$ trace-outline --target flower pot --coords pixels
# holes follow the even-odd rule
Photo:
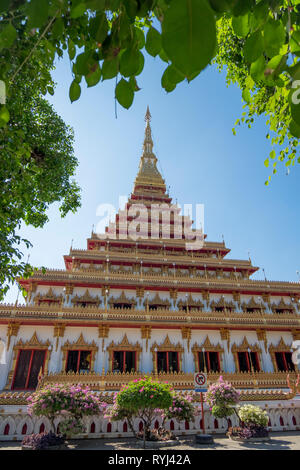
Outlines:
[[[172,440],[167,440],[149,441],[145,441],[145,448],[148,449],[157,449],[167,447],[172,447],[180,444],[180,443],[177,437],[176,439]],[[136,443],[139,448],[144,448],[144,441],[142,440],[138,440],[137,443]]]
[[[24,450],[58,450],[67,450],[68,448],[69,447],[65,444],[59,444],[61,445],[57,445],[49,446],[43,449],[35,449],[31,446],[26,445],[22,445],[21,449]]]

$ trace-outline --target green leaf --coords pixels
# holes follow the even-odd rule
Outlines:
[[[98,43],[102,44],[107,35],[109,27],[105,13],[101,13],[96,16],[96,17],[91,19],[90,22],[90,28],[89,26],[90,33],[94,40]]]
[[[260,56],[263,53],[264,49],[263,37],[260,31],[257,31],[247,38],[243,50],[245,59],[248,63],[252,63],[256,61]]]
[[[145,46],[145,38],[144,31],[136,27],[135,26],[134,31],[135,35],[137,39],[138,47],[139,49],[143,49]]]
[[[300,125],[300,82],[299,80],[295,82],[294,83],[295,88],[292,88],[289,94],[288,100],[289,100],[292,119],[299,127]],[[296,88],[296,85],[298,85],[298,88]]]
[[[124,79],[121,79],[118,83],[115,90],[115,94],[116,98],[121,105],[125,108],[128,109],[131,105],[133,101],[134,95],[134,93],[131,84]]]
[[[276,21],[270,18],[266,24],[265,24],[263,32],[264,36],[264,46],[266,54],[270,57],[278,54],[281,47],[285,43],[286,33],[285,28],[282,23],[278,20]]]
[[[231,10],[233,15],[238,17],[243,15],[250,11],[253,4],[252,0],[236,0],[233,5]]]
[[[193,73],[198,72],[206,67],[214,55],[216,43],[216,27],[214,14],[206,0],[172,0],[169,7],[165,13],[162,25],[162,45],[167,55],[177,69],[183,73],[187,78],[191,77]]]
[[[57,18],[54,23],[51,30],[53,38],[56,39],[61,37],[63,33],[64,29],[64,22],[62,18]]]
[[[292,135],[297,138],[300,138],[300,125],[299,125],[293,120],[291,120],[291,122],[289,126],[289,130]]]
[[[69,95],[71,102],[71,103],[79,99],[79,98],[81,94],[81,88],[79,84],[74,80],[73,81],[71,84],[69,91]]]
[[[162,87],[168,92],[173,91],[178,83],[179,83],[184,80],[185,76],[178,71],[176,69],[173,65],[169,65],[164,72],[164,73],[161,80]]]
[[[110,79],[114,77],[118,74],[119,70],[119,61],[118,57],[116,57],[112,59],[105,59],[102,66],[102,80]]]
[[[232,27],[236,35],[240,37],[246,37],[249,32],[250,29],[249,24],[249,15],[247,14],[243,16],[233,17],[232,20]]]
[[[250,70],[250,74],[256,83],[262,80],[264,80],[265,76],[264,77],[265,65],[265,61],[264,56],[260,56],[256,61],[251,64]]]
[[[270,152],[270,155],[269,155],[271,159],[275,159],[276,155],[276,153],[274,149]]]
[[[76,48],[72,40],[70,38],[68,41],[68,52],[70,60],[73,60],[75,56],[76,52]]]
[[[99,64],[97,63],[96,69],[85,76],[85,79],[88,87],[90,87],[94,86],[100,81],[101,75],[101,70]]]
[[[0,49],[5,48],[9,48],[14,42],[17,36],[17,32],[13,25],[10,23],[4,27],[0,34]]]
[[[124,77],[128,77],[136,75],[140,67],[140,57],[142,54],[139,50],[135,48],[133,48],[125,50],[120,59],[120,72]]]
[[[86,52],[79,54],[76,59],[76,69],[77,73],[84,76],[90,73],[97,62],[94,57],[94,51],[86,51]]]
[[[251,100],[251,96],[250,92],[247,88],[243,90],[242,94],[242,98],[243,98],[245,102],[249,104]]]
[[[151,27],[149,28],[146,38],[146,42],[145,46],[146,50],[150,55],[154,57],[158,55],[161,50],[162,46],[161,35],[155,28]]]
[[[44,25],[46,22],[48,18],[48,12],[49,4],[47,0],[31,0],[27,7],[28,23],[27,22],[28,29],[31,29],[36,27],[38,28]]]
[[[74,19],[78,18],[84,15],[85,11],[86,11],[86,7],[85,3],[82,2],[78,4],[71,8],[70,17]]]
[[[0,120],[4,122],[6,124],[9,120],[10,117],[8,109],[7,110],[6,106],[2,105],[1,107],[0,105]]]
[[[267,167],[269,167],[269,159],[267,158],[264,162],[264,166]]]

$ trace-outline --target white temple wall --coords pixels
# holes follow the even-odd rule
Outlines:
[[[21,441],[25,435],[33,433],[40,433],[42,424],[46,432],[52,428],[50,423],[46,417],[36,417],[28,415],[26,405],[1,405],[0,418],[0,441]],[[249,402],[263,409],[267,411],[270,422],[269,430],[274,432],[281,431],[300,431],[300,404],[299,400],[280,401],[267,401]],[[89,416],[84,418],[84,422],[86,426],[86,433],[77,436],[77,438],[110,438],[127,437],[132,436],[129,426],[125,432],[124,421],[112,422],[110,425],[108,420],[102,416]],[[227,430],[227,422],[223,419],[214,419],[205,403],[204,408],[205,430],[211,434],[224,434]],[[196,414],[194,423],[190,422],[188,426],[183,422],[179,423],[173,419],[174,433],[178,435],[187,435],[201,433],[200,422],[201,416]],[[139,428],[140,419],[134,419],[134,427],[137,432]],[[231,421],[233,426],[238,425],[236,417],[232,416]],[[158,414],[153,421],[154,426],[156,421],[161,424],[161,418]],[[62,417],[55,418],[55,426],[57,427]],[[166,428],[170,430],[171,422],[169,419],[166,423]]]

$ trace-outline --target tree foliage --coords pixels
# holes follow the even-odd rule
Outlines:
[[[300,109],[299,105],[300,73],[300,0],[0,0],[0,104],[1,150],[5,144],[0,174],[2,185],[13,179],[1,195],[1,250],[5,255],[0,267],[7,271],[9,279],[21,272],[25,273],[30,267],[15,261],[21,253],[12,246],[21,241],[14,232],[21,220],[41,227],[46,220],[45,208],[54,201],[63,201],[61,209],[63,214],[78,207],[78,187],[68,179],[73,174],[76,163],[71,151],[72,134],[40,96],[54,91],[50,71],[57,57],[67,54],[71,64],[69,95],[71,102],[80,99],[83,77],[89,88],[106,80],[115,80],[115,99],[126,109],[132,105],[135,93],[139,91],[138,79],[144,67],[145,55],[156,57],[166,65],[160,81],[167,93],[173,91],[180,82],[193,80],[209,64],[215,61],[220,69],[226,67],[228,83],[237,83],[241,90],[246,110],[236,123],[245,122],[250,128],[256,117],[265,116],[272,147],[269,157],[265,159],[265,167],[272,165],[272,171],[276,174],[278,161],[284,161],[287,167],[299,162],[298,141],[300,134]],[[47,125],[41,134],[41,117]],[[62,145],[57,145],[56,133],[60,137]],[[7,203],[10,186],[13,196]],[[56,124],[47,131],[49,121]],[[31,106],[24,101],[30,95]],[[11,207],[16,204],[17,214]],[[26,113],[19,113],[24,106]],[[28,116],[34,119],[30,125]]]
[[[16,277],[21,275],[25,277],[33,273],[30,264],[22,261],[22,246],[30,247],[31,243],[20,236],[19,231],[22,222],[35,227],[43,227],[48,220],[46,210],[53,202],[60,202],[60,212],[63,217],[70,211],[75,211],[79,205],[79,188],[72,179],[78,162],[73,153],[73,130],[67,126],[41,94],[41,91],[53,92],[54,84],[51,77],[52,60],[43,48],[38,47],[15,78],[7,96],[6,107],[9,111],[9,119],[5,126],[0,127],[0,183],[1,187],[0,198],[0,300],[8,289],[9,282],[13,282]],[[10,58],[3,51],[0,58],[8,60],[3,66],[8,68],[8,63],[17,69],[37,41],[38,34],[28,35],[19,20],[20,39],[15,45],[16,53]]]
[[[18,65],[4,60],[0,65],[0,80],[4,81],[9,95],[18,75],[27,62],[31,60],[33,47],[42,47],[51,63],[66,52],[71,62],[72,74],[70,81],[69,95],[72,102],[80,98],[83,77],[90,88],[102,81],[112,79],[116,80],[115,97],[125,109],[131,106],[136,92],[140,90],[137,80],[144,67],[145,54],[158,58],[166,64],[161,80],[162,87],[169,93],[183,80],[192,81],[213,60],[217,62],[220,68],[226,66],[228,82],[238,83],[241,89],[246,111],[237,123],[246,122],[250,128],[256,116],[266,115],[269,128],[267,138],[271,140],[273,148],[265,162],[266,167],[271,163],[275,174],[278,160],[289,166],[299,159],[297,148],[300,135],[300,111],[298,95],[300,72],[299,62],[300,50],[300,0],[49,0],[0,0],[0,49],[3,59],[8,58],[14,53],[20,59]],[[35,42],[26,52],[16,47],[20,39],[20,21],[27,35],[34,32]],[[6,125],[10,115],[10,107],[8,103],[0,107],[0,124]],[[41,88],[42,92],[50,91],[45,84]]]

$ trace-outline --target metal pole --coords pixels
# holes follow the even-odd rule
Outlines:
[[[202,422],[202,426],[203,434],[205,434],[205,426],[204,415],[203,400],[203,392],[200,392],[201,402],[201,406]]]

